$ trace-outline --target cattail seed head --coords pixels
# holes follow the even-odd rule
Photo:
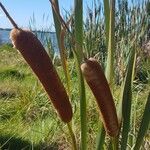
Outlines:
[[[11,32],[10,34],[10,38],[15,48],[19,50],[22,55],[31,68],[38,78],[42,84],[51,100],[54,106],[58,112],[63,122],[70,122],[72,118],[72,109],[68,96],[64,87],[49,57],[41,43],[31,31],[14,28]]]
[[[86,81],[94,95],[96,99],[98,106],[100,110],[101,118],[102,116],[102,121],[104,125],[106,131],[110,136],[114,137],[118,135],[119,127],[118,122],[115,105],[113,100],[111,92],[107,81],[101,67],[97,61],[93,58],[90,58],[84,62],[81,66],[81,70]]]

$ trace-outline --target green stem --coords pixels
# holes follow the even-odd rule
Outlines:
[[[118,144],[119,140],[118,142],[119,138],[118,136],[116,137],[111,139],[112,141],[112,149],[114,150],[118,150]]]
[[[81,150],[86,150],[87,148],[87,122],[86,117],[87,119],[86,114],[86,100],[85,89],[84,80],[81,72],[80,65],[79,57],[78,57],[77,53],[74,52],[74,53],[76,60],[76,66],[79,80],[79,84],[80,100],[80,116],[81,120],[80,118],[81,123],[80,121],[81,125]]]
[[[97,138],[96,150],[104,150],[105,148],[104,149],[105,136],[106,134],[103,124],[101,123],[100,131],[99,132]]]
[[[76,62],[78,75],[79,82],[80,100],[80,109],[81,127],[81,150],[86,150],[87,148],[87,130],[86,113],[86,99],[85,88],[84,81],[80,67],[81,64],[84,57],[83,48],[83,0],[74,0],[75,4],[75,37],[75,51],[74,53],[76,58]]]
[[[72,144],[73,150],[77,150],[77,145],[76,140],[72,127],[71,123],[67,123],[68,129],[72,140]]]
[[[81,139],[82,137],[81,142],[81,148],[82,150],[86,150],[87,148],[87,125],[86,121],[87,123],[86,118],[86,101],[85,90],[83,77],[82,76],[80,71],[80,83],[81,81],[80,90],[81,95],[80,102],[80,109],[81,123]]]

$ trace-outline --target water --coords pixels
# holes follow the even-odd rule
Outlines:
[[[0,44],[11,43],[10,38],[9,40],[9,36],[10,30],[1,30],[0,28]]]
[[[52,46],[54,50],[54,52],[58,54],[58,46],[55,32],[42,32],[38,31],[34,33],[36,34],[38,38],[47,50],[47,43],[49,43],[51,41]],[[0,29],[0,44],[2,44],[11,43],[11,42],[9,38],[10,30],[6,30]]]

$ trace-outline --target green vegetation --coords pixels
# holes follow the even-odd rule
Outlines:
[[[82,0],[75,0],[75,16],[66,14],[68,19],[66,24],[60,14],[59,7],[59,1],[56,0],[52,5],[60,53],[60,60],[53,59],[57,71],[61,79],[67,90],[73,109],[73,118],[70,124],[63,123],[59,118],[47,95],[38,79],[17,50],[12,48],[12,45],[1,45],[0,48],[0,121],[0,149],[8,149],[13,150],[17,148],[18,150],[23,149],[56,149],[75,150],[79,147],[83,150],[89,149],[91,150],[98,149],[112,150],[141,149],[146,150],[150,148],[149,112],[150,98],[150,55],[144,51],[143,43],[149,39],[148,31],[149,23],[147,19],[149,17],[149,3],[145,0],[140,4],[134,4],[128,5],[128,1],[104,0],[104,17],[98,0],[93,0],[93,8],[88,8],[86,22],[83,22]],[[100,118],[99,109],[94,99],[95,99],[90,89],[84,81],[80,68],[80,66],[85,59],[91,57],[95,57],[100,63],[106,75],[116,106],[120,128],[119,135],[114,138],[110,138],[105,131]],[[73,53],[73,57],[70,57],[70,53]]]

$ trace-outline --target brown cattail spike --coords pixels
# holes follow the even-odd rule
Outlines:
[[[63,122],[70,122],[72,118],[72,109],[68,96],[64,87],[49,57],[44,48],[40,42],[32,32],[26,30],[18,29],[16,29],[16,28],[12,30],[10,34],[10,38],[15,48],[18,49],[32,69],[35,74],[36,74],[38,78],[41,82],[43,86],[48,94],[54,106],[58,112]]]
[[[106,131],[110,136],[114,137],[118,135],[119,128],[117,116],[115,106],[111,93],[110,89],[104,74],[101,67],[97,61],[93,58],[91,58],[87,60],[81,65],[81,69],[84,76],[95,97],[101,114],[102,120],[103,123]]]

